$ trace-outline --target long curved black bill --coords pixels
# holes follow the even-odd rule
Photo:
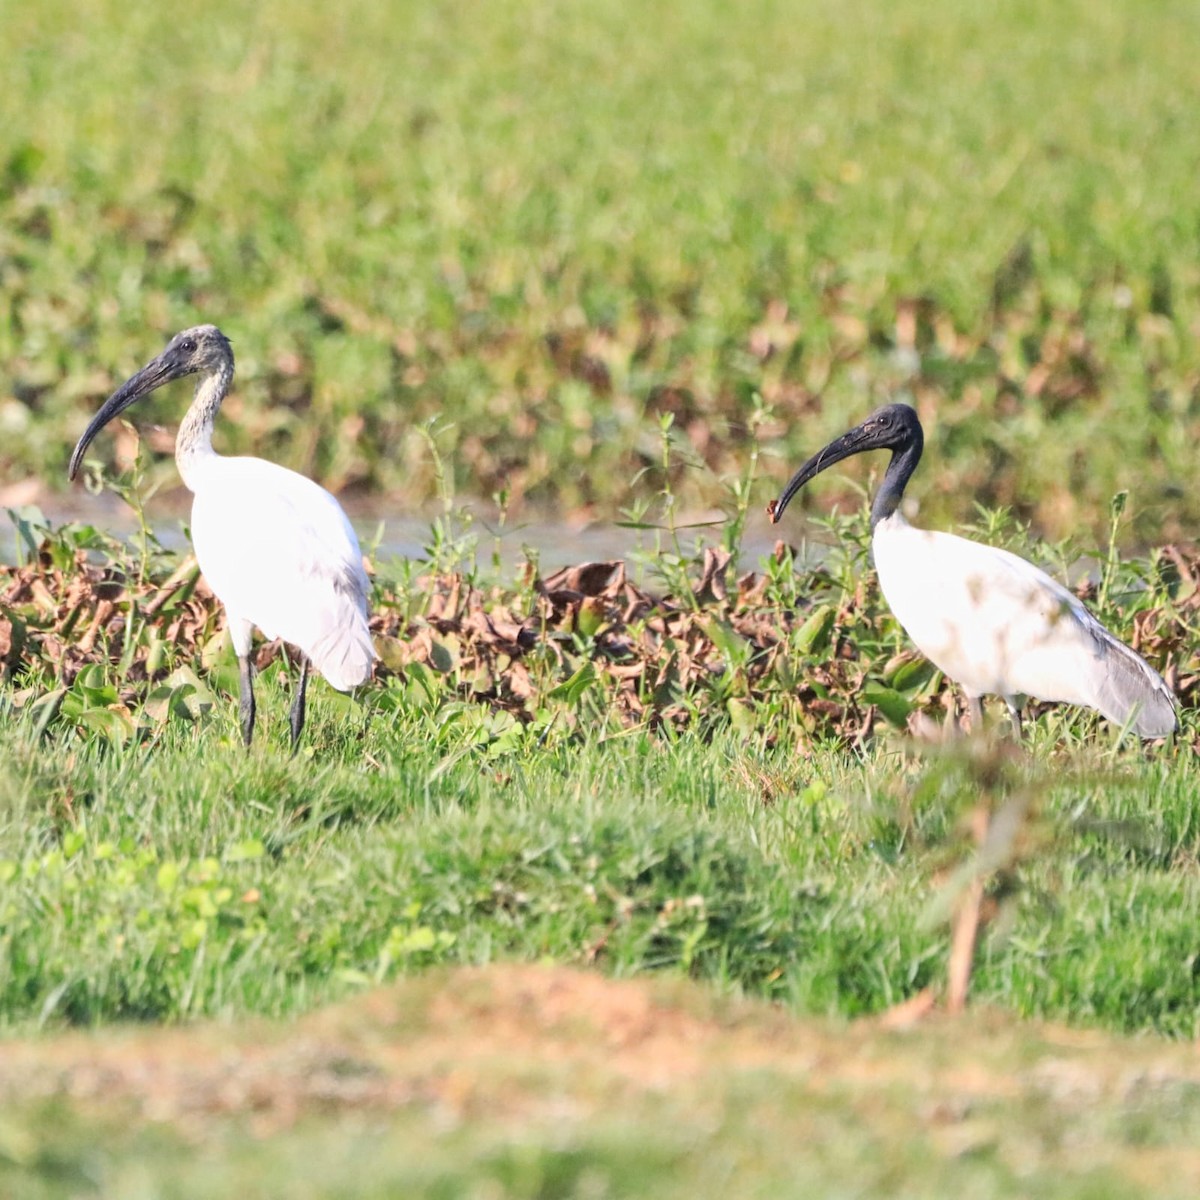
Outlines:
[[[80,438],[71,455],[68,470],[69,479],[74,480],[80,468],[85,451],[102,428],[141,397],[184,374],[178,362],[163,354],[153,360],[126,381],[103,405]]]
[[[856,453],[873,448],[864,429],[860,425],[836,439],[803,464],[793,476],[779,497],[768,505],[767,511],[772,523],[777,523],[785,509],[799,489],[819,473],[838,462]]]

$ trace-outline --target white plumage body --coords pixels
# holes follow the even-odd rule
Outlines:
[[[252,625],[269,638],[280,638],[300,649],[333,687],[346,691],[368,680],[375,655],[368,627],[368,583],[357,538],[335,497],[310,479],[271,462],[251,457],[222,457],[208,452],[191,460],[187,481],[193,492],[192,537],[201,572],[224,607],[238,657],[249,653]]]
[[[893,453],[871,509],[874,557],[882,591],[892,611],[917,647],[966,693],[973,726],[982,721],[982,695],[1003,695],[1019,733],[1020,713],[1017,698],[1023,696],[1090,707],[1145,738],[1167,737],[1178,727],[1173,695],[1162,677],[1136,653],[1110,634],[1072,593],[1030,563],[1006,551],[949,534],[911,528],[899,512],[904,489],[920,461],[925,439],[917,413],[908,404],[887,404],[813,456],[799,468],[767,511],[775,523],[799,489],[822,471],[852,455],[882,448]]]
[[[196,391],[176,438],[175,456],[180,475],[193,495],[192,536],[201,571],[224,608],[239,663],[239,712],[244,743],[251,745],[256,714],[250,653],[254,626],[270,638],[281,638],[301,650],[301,665],[289,715],[293,753],[303,729],[309,664],[314,665],[334,687],[346,692],[369,679],[375,656],[368,628],[368,583],[355,533],[334,497],[316,483],[281,466],[257,458],[217,456],[212,447],[213,423],[234,376],[234,355],[228,338],[214,325],[201,325],[178,333],[161,353],[123,383],[104,403],[78,441],[69,461],[68,476],[75,479],[89,443],[110,420],[148,393],[178,378],[197,375]]]
[[[1092,707],[1119,725],[1128,722],[1143,737],[1168,736],[1176,726],[1173,698],[1161,677],[1136,654],[1108,632],[1071,592],[1028,561],[1006,551],[950,534],[913,528],[896,512],[876,523],[872,547],[881,588],[894,615],[918,648],[971,698],[996,693],[1011,702],[1019,695]]]

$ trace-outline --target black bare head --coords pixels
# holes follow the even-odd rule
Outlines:
[[[778,522],[784,510],[801,487],[822,471],[851,455],[877,449],[891,449],[893,455],[879,492],[872,507],[872,527],[896,510],[907,482],[918,462],[923,448],[923,432],[915,410],[909,405],[896,403],[883,406],[860,424],[832,442],[806,462],[791,479],[778,499],[769,505],[768,512],[772,522]]]
[[[163,351],[112,394],[97,413],[78,442],[71,456],[68,471],[69,479],[75,479],[87,447],[103,427],[137,400],[169,382],[196,373],[207,375],[217,373],[232,377],[234,359],[230,342],[215,325],[201,325],[183,331],[174,336]]]

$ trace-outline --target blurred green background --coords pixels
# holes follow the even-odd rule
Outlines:
[[[769,411],[760,429],[773,479],[884,399],[911,398],[926,422],[931,455],[914,488],[927,521],[966,520],[974,502],[1009,505],[1050,536],[1102,527],[1113,492],[1131,490],[1132,542],[1179,537],[1200,524],[1200,497],[1191,486],[1200,421],[1200,8],[1188,0],[994,4],[991,0],[795,0],[392,2],[171,6],[140,0],[40,0],[0,14],[6,116],[0,127],[0,482],[40,475],[60,489],[68,450],[103,395],[183,326],[212,320],[234,338],[240,373],[217,436],[219,449],[271,456],[350,496],[420,512],[435,492],[428,423],[463,495],[486,498],[506,489],[517,512],[585,510],[605,521],[658,488],[659,417],[674,414],[673,489],[694,510],[720,504],[747,455],[757,393]],[[159,394],[138,420],[174,429],[186,397]],[[846,466],[808,502],[822,508],[879,462]],[[166,455],[154,471],[175,481]]]

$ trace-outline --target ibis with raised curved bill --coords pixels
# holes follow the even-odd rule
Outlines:
[[[901,498],[923,452],[923,431],[913,407],[891,403],[817,453],[799,469],[767,512],[775,523],[799,489],[819,473],[849,456],[877,449],[891,450],[891,459],[871,509],[872,548],[880,586],[892,612],[920,651],[965,692],[974,730],[982,727],[982,696],[990,694],[1003,696],[1019,736],[1021,696],[1085,706],[1148,739],[1167,737],[1178,728],[1174,696],[1162,677],[1134,651],[1113,636],[1068,589],[1027,561],[1007,551],[947,533],[913,528],[900,512]]]
[[[69,477],[74,480],[87,448],[100,430],[139,398],[172,381],[188,375],[198,375],[194,398],[176,437],[175,456],[180,476],[193,495],[191,534],[200,570],[224,608],[240,671],[240,721],[244,744],[251,745],[256,712],[250,656],[253,627],[295,646],[301,655],[300,674],[289,713],[292,750],[296,750],[304,722],[309,663],[337,690],[348,691],[370,678],[376,656],[368,627],[368,582],[357,538],[342,508],[327,490],[298,473],[259,458],[219,456],[212,448],[213,422],[234,377],[234,357],[230,341],[214,325],[203,325],[177,333],[164,350],[109,397],[84,432],[70,458]]]

